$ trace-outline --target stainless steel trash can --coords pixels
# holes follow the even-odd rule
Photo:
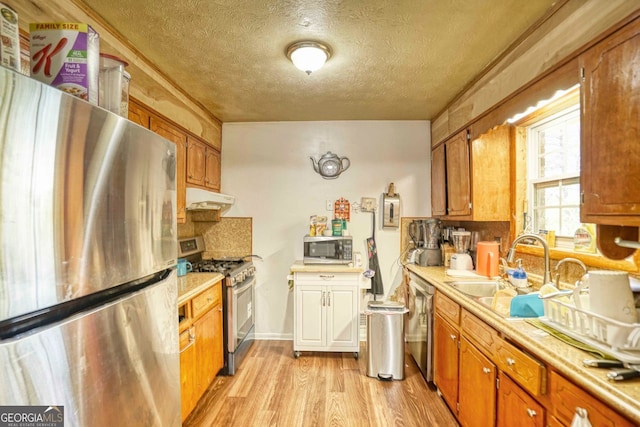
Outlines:
[[[386,302],[382,303],[373,301],[368,303],[368,308],[365,312],[367,321],[367,339],[366,343],[367,363],[367,376],[377,378],[381,380],[404,380],[404,316],[408,311],[403,304],[392,302]]]

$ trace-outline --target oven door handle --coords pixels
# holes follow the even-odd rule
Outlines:
[[[240,286],[232,287],[233,293],[235,295],[237,295],[243,292],[254,284],[256,280],[255,278],[251,278],[250,280]]]

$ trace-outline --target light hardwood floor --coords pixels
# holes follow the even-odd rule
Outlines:
[[[401,381],[385,382],[366,376],[367,363],[364,342],[358,360],[350,353],[303,352],[299,359],[293,358],[292,341],[255,341],[235,376],[216,378],[183,425],[192,427],[199,426],[413,426],[457,426],[455,419],[435,390],[427,385],[410,354],[405,353],[405,379]]]

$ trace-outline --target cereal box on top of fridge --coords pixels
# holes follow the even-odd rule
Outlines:
[[[30,38],[31,76],[43,82],[97,105],[98,101],[99,49],[99,36],[87,23],[30,23]]]
[[[21,71],[20,62],[20,47],[19,38],[18,17],[17,13],[4,3],[0,3],[0,63],[4,66],[13,69],[17,71]]]

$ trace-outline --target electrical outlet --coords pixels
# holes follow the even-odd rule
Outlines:
[[[326,210],[329,211],[333,210],[333,201],[331,200],[326,200]]]
[[[362,197],[361,200],[361,210],[364,212],[373,212],[375,209],[375,202],[376,202],[375,198],[370,198]]]

